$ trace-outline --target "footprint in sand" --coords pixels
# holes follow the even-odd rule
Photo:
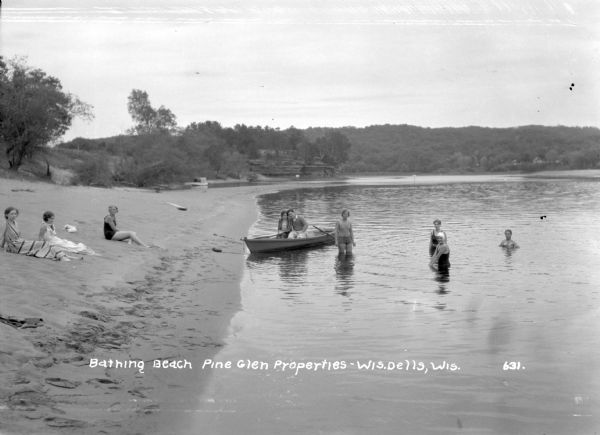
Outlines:
[[[142,398],[147,398],[147,396],[140,390],[151,390],[154,388],[146,387],[142,387],[138,388],[135,388],[131,390],[128,391],[129,394]]]
[[[81,382],[75,381],[70,381],[65,379],[59,378],[46,378],[45,381],[48,384],[58,387],[62,388],[73,389],[77,387],[81,384]]]
[[[160,409],[159,405],[155,404],[151,404],[143,408],[142,411],[145,414],[150,414],[155,413],[160,411]]]
[[[58,417],[52,417],[46,417],[44,420],[48,426],[54,427],[69,428],[83,428],[87,426],[87,423],[83,421]]]
[[[92,385],[110,385],[119,384],[119,381],[113,380],[106,378],[92,378],[94,379],[90,379],[85,383]]]

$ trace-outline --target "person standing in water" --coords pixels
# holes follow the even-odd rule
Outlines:
[[[438,242],[438,235],[442,235],[445,243],[447,243],[447,237],[445,232],[441,228],[441,220],[437,219],[433,220],[434,228],[431,233],[430,239],[429,252],[430,257],[435,253]]]
[[[356,246],[354,241],[352,225],[349,220],[350,212],[345,208],[341,213],[342,219],[337,221],[335,227],[335,243],[338,249],[340,255],[345,254],[349,255],[352,254],[353,247]]]
[[[504,248],[511,249],[519,248],[519,246],[515,241],[511,239],[512,237],[512,230],[510,229],[506,229],[505,232],[505,240],[502,240],[499,246]]]
[[[449,259],[450,253],[450,249],[446,242],[443,235],[438,235],[436,249],[429,262],[430,267],[440,273],[444,273],[445,274],[449,273],[450,263]]]

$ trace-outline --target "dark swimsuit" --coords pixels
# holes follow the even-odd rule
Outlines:
[[[448,273],[449,271],[450,266],[449,257],[450,253],[444,253],[446,254],[441,254],[438,260],[438,272],[443,273]]]
[[[104,233],[105,237],[107,240],[111,240],[114,235],[115,235],[116,231],[112,229],[111,225],[109,224],[105,221],[104,224]],[[114,224],[116,227],[116,219],[113,219]]]
[[[432,256],[433,256],[437,247],[438,243],[437,239],[434,233],[434,231],[432,231],[431,236],[429,248],[429,255]]]

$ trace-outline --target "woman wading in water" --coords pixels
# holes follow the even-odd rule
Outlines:
[[[448,274],[449,272],[450,264],[449,260],[450,250],[449,246],[445,243],[445,239],[443,235],[437,235],[437,246],[435,251],[431,258],[429,265],[433,269],[438,272],[442,274]]]
[[[441,221],[438,219],[433,220],[434,228],[431,233],[430,239],[429,252],[430,257],[435,253],[438,243],[438,236],[443,236],[444,242],[447,243],[447,237],[445,232],[441,228]]]
[[[356,246],[353,235],[352,224],[348,219],[351,213],[346,209],[341,212],[342,219],[336,222],[335,231],[335,243],[338,248],[340,255],[351,255],[354,246]]]

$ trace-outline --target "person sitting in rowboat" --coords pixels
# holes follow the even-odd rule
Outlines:
[[[306,232],[308,228],[308,225],[305,219],[301,216],[296,214],[294,209],[288,210],[288,215],[291,226],[291,231],[288,236],[288,238],[296,239],[297,238],[306,238],[307,236]]]
[[[278,224],[277,234],[277,238],[287,238],[292,229],[291,223],[288,215],[288,211],[284,210],[281,214]]]

